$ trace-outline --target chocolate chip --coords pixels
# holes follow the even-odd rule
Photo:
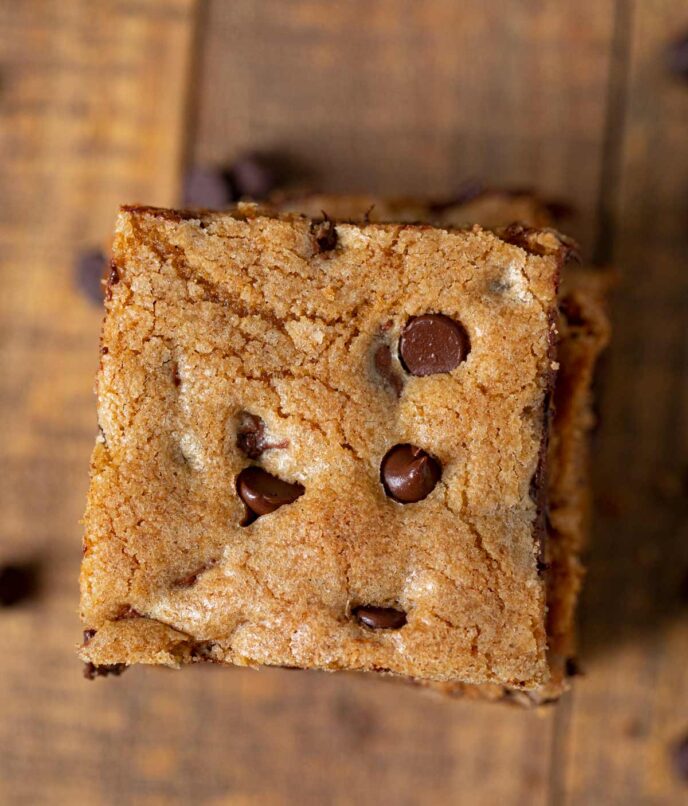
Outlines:
[[[0,607],[11,607],[31,598],[37,592],[38,584],[37,566],[30,564],[7,564],[0,567]]]
[[[676,76],[688,81],[688,32],[679,37],[669,44],[666,51],[667,63],[670,71]]]
[[[77,286],[90,301],[97,305],[101,305],[103,301],[103,283],[107,276],[108,260],[103,251],[97,248],[93,248],[82,251],[77,257],[75,264],[75,274]]]
[[[399,343],[399,353],[402,364],[409,373],[415,376],[424,376],[441,373],[448,373],[465,360],[470,350],[470,343],[468,335],[461,324],[443,314],[427,314],[410,318],[401,335]]]
[[[338,238],[336,228],[333,222],[323,213],[324,218],[320,221],[313,221],[311,224],[311,234],[314,240],[318,252],[327,252],[336,249]]]
[[[265,424],[261,418],[248,412],[239,412],[238,419],[236,445],[247,457],[255,460],[259,458],[264,451],[271,449],[282,449],[289,446],[288,440],[283,440],[279,442],[270,442],[267,438]]]
[[[399,629],[407,623],[406,613],[397,609],[373,606],[360,606],[353,609],[353,615],[361,624],[371,629]]]
[[[572,677],[584,675],[576,659],[572,657],[567,657],[565,663],[565,672],[567,677]]]
[[[229,176],[233,186],[235,197],[240,198],[248,198],[256,200],[265,199],[275,188],[277,184],[276,170],[274,164],[274,159],[270,155],[251,152],[239,156],[232,165],[229,171]]]
[[[247,507],[247,517],[242,525],[247,525],[258,517],[271,513],[284,505],[292,503],[306,491],[302,484],[286,482],[255,466],[250,466],[241,471],[236,480],[237,493]]]
[[[688,782],[688,733],[682,739],[675,743],[672,749],[672,758],[675,771],[678,777],[687,782]]]
[[[395,370],[393,364],[391,351],[389,345],[383,344],[378,347],[374,355],[374,362],[375,368],[380,376],[386,381],[393,390],[399,398],[403,389],[403,380]]]
[[[243,411],[239,416],[236,441],[237,447],[247,456],[252,459],[258,459],[265,448],[265,426],[264,422],[260,417]]]
[[[414,503],[426,498],[432,491],[441,477],[441,465],[437,460],[421,448],[408,444],[398,444],[388,451],[381,463],[381,480],[388,496],[401,503]]]
[[[88,629],[83,631],[83,644],[84,646],[88,645],[92,638],[96,635],[97,631],[94,629]]]
[[[107,279],[105,295],[107,300],[112,299],[112,288],[119,283],[120,279],[119,269],[118,268],[112,259],[110,262],[110,269],[108,279]]]
[[[96,665],[90,662],[86,662],[83,673],[85,678],[89,680],[93,680],[97,677],[105,677],[111,675],[116,676],[120,676],[127,668],[126,664],[121,663],[109,665]]]
[[[232,180],[227,172],[220,168],[193,166],[187,173],[184,179],[183,194],[183,204],[187,206],[214,209],[220,209],[230,206],[235,200]]]

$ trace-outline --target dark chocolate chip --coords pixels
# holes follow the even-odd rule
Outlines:
[[[403,380],[395,370],[393,364],[391,351],[388,345],[384,344],[377,347],[374,356],[374,364],[378,373],[389,385],[393,390],[399,398],[403,389]]]
[[[219,209],[227,207],[232,204],[235,199],[232,180],[226,171],[219,168],[193,166],[187,173],[184,179],[183,196],[183,205],[211,209]]]
[[[269,155],[252,152],[239,156],[232,165],[229,171],[229,176],[232,183],[236,198],[247,198],[255,200],[265,199],[275,188],[277,184],[277,179],[274,161]]]
[[[104,294],[104,281],[107,276],[108,260],[103,251],[97,248],[91,248],[80,253],[77,257],[75,265],[75,273],[77,286],[90,301],[97,305],[102,305]]]
[[[84,646],[88,645],[92,638],[96,635],[97,631],[94,629],[88,629],[83,631],[83,644]]]
[[[38,568],[32,564],[7,564],[0,567],[0,607],[11,607],[29,599],[38,591]]]
[[[260,417],[243,411],[239,416],[236,441],[237,446],[245,455],[254,460],[259,458],[265,449],[265,426],[264,422]]]
[[[576,659],[572,657],[568,657],[570,658],[566,658],[565,665],[565,672],[567,677],[572,677],[584,675]]]
[[[336,248],[338,239],[336,228],[333,222],[328,218],[326,214],[323,214],[324,218],[320,221],[313,221],[311,224],[311,234],[315,242],[317,250],[322,253],[334,250]]]
[[[236,443],[238,448],[248,457],[255,460],[259,458],[264,451],[271,449],[282,449],[287,448],[289,444],[288,440],[283,440],[279,442],[271,442],[267,439],[265,424],[261,418],[248,412],[239,412],[238,419]]]
[[[255,466],[250,466],[241,471],[236,480],[237,492],[248,509],[246,525],[257,517],[271,513],[284,505],[292,503],[306,491],[302,484],[286,482]]]
[[[381,480],[388,496],[401,503],[414,503],[426,498],[432,491],[441,477],[442,472],[440,463],[433,457],[421,448],[408,444],[398,444],[388,451],[381,463]]]
[[[85,678],[89,680],[93,680],[97,677],[106,677],[110,675],[116,676],[120,676],[127,668],[126,664],[121,663],[109,665],[96,665],[88,661],[85,665],[83,673]]]
[[[427,314],[410,318],[402,332],[399,343],[399,353],[402,364],[409,373],[416,376],[424,376],[440,373],[448,373],[465,360],[470,350],[470,343],[468,335],[461,324],[443,314]]]
[[[688,733],[683,738],[676,742],[672,748],[672,757],[674,769],[678,777],[688,783]]]
[[[173,382],[174,386],[178,388],[181,384],[181,377],[179,373],[179,365],[175,362],[173,366],[172,377]]]
[[[666,52],[667,63],[670,71],[676,76],[688,81],[688,32],[669,43]]]
[[[120,279],[119,269],[118,268],[112,259],[110,262],[110,270],[106,285],[106,289],[105,296],[109,301],[112,297],[112,288],[119,283]]]
[[[358,606],[352,611],[355,618],[363,625],[371,629],[399,629],[407,623],[406,613],[402,611],[392,608],[373,606]]]

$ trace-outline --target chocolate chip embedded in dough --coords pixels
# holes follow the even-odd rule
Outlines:
[[[236,482],[237,492],[249,511],[246,525],[257,517],[271,513],[284,505],[292,503],[306,491],[302,484],[286,482],[276,477],[259,467],[251,466],[241,471]]]
[[[470,350],[470,342],[467,332],[460,323],[443,314],[426,314],[409,319],[401,335],[399,343],[399,352],[402,365],[412,376],[423,376],[450,372],[465,360]]]
[[[399,629],[407,623],[406,613],[395,608],[382,607],[376,606],[359,606],[352,611],[354,616],[361,624],[370,629]]]
[[[408,444],[401,444],[393,447],[384,457],[381,464],[381,480],[388,496],[401,503],[415,503],[427,497],[432,491],[441,477],[442,472],[440,463],[433,457],[421,448]]]

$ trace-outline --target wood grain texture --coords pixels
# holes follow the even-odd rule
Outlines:
[[[137,2],[33,1],[0,3],[0,187],[0,467],[1,559],[38,559],[41,572],[41,598],[14,610],[0,611],[3,657],[0,687],[0,804],[107,803],[129,799],[132,794],[130,764],[112,764],[113,758],[126,759],[131,745],[126,729],[137,709],[130,692],[86,685],[73,653],[79,638],[77,581],[81,514],[87,483],[86,469],[96,429],[92,389],[102,311],[76,289],[72,265],[74,254],[82,245],[106,243],[118,203],[128,199],[167,204],[175,202],[184,127],[184,112],[195,4],[186,0]]]
[[[569,734],[562,743],[560,760],[561,788],[570,803],[587,804],[593,791],[602,803],[673,804],[688,800],[688,787],[674,776],[667,747],[688,731],[688,595],[685,585],[688,563],[688,277],[688,87],[667,72],[663,57],[667,42],[688,29],[688,7],[678,0],[627,3],[620,21],[623,33],[619,58],[626,64],[618,73],[613,102],[620,105],[622,128],[612,134],[616,146],[609,156],[618,162],[608,174],[616,178],[609,194],[609,255],[622,272],[614,306],[615,333],[603,382],[602,423],[596,447],[597,518],[590,555],[589,575],[582,611],[583,652],[589,674],[574,693]]]
[[[686,505],[679,481],[688,464],[686,239],[688,168],[685,139],[688,90],[664,74],[662,44],[688,25],[680,0],[593,0],[477,2],[386,0],[208,0],[115,0],[100,3],[28,0],[0,5],[0,131],[2,198],[0,202],[0,557],[39,558],[44,575],[40,599],[0,615],[5,660],[0,681],[0,803],[13,804],[368,804],[679,804],[685,793],[667,767],[667,745],[688,728],[686,702],[688,634],[676,591],[688,565]],[[446,193],[472,175],[500,184],[533,184],[578,204],[574,232],[624,269],[616,304],[616,340],[603,381],[603,427],[597,439],[598,516],[583,618],[583,677],[572,696],[541,714],[435,698],[412,687],[372,678],[274,670],[131,670],[121,678],[85,682],[72,649],[79,639],[76,611],[81,514],[95,423],[92,388],[100,314],[73,284],[72,255],[81,245],[106,241],[119,201],[171,204],[178,198],[181,156],[200,162],[225,160],[256,147],[283,153],[321,189]]]
[[[601,166],[602,142],[613,17],[613,1],[548,3],[541,0],[509,0],[502,2],[435,0],[352,0],[323,3],[316,0],[235,0],[210,2],[200,98],[197,157],[204,160],[225,160],[247,145],[283,153],[309,174],[321,190],[451,194],[465,179],[476,178],[503,185],[530,186],[569,199],[583,211],[595,209]],[[582,214],[574,229],[586,246],[594,240],[594,219]]]

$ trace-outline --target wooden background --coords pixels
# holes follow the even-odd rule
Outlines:
[[[0,804],[18,804],[663,804],[688,802],[688,784],[675,777],[669,747],[688,730],[688,85],[667,74],[665,43],[688,29],[686,0],[211,0],[0,0],[0,540],[0,559],[37,559],[43,572],[39,599],[0,613]],[[96,419],[92,387],[101,311],[77,289],[72,264],[79,248],[106,240],[118,202],[176,203],[184,164],[230,160],[247,147],[283,152],[323,189],[445,193],[470,176],[498,184],[531,185],[574,202],[580,213],[570,227],[591,257],[619,265],[623,277],[614,305],[616,336],[602,379],[602,428],[596,437],[597,516],[582,614],[582,679],[558,707],[536,713],[434,698],[410,687],[358,676],[196,668],[179,673],[139,668],[121,677],[85,682],[73,650],[80,637],[76,611],[81,515]]]

